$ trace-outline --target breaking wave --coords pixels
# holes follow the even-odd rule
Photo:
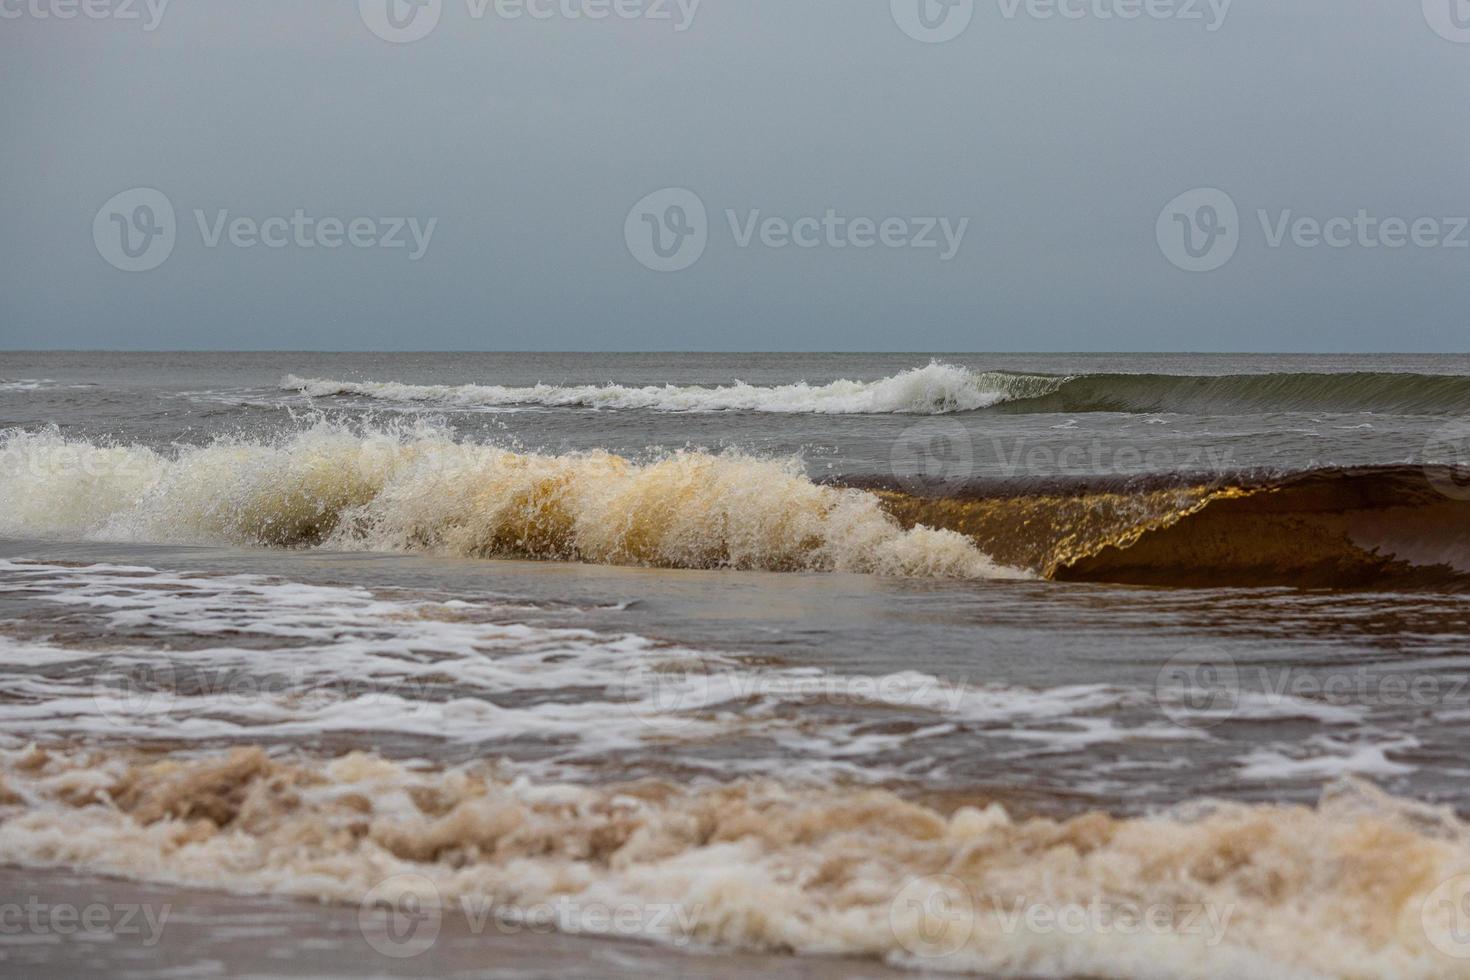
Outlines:
[[[1244,586],[1470,588],[1470,493],[1464,473],[1444,467],[1380,467],[1199,480],[1180,474],[1118,484],[1099,479],[1066,485],[995,482],[946,487],[933,497],[886,478],[814,483],[796,460],[684,451],[635,460],[601,451],[548,455],[462,440],[435,425],[357,426],[320,422],[267,441],[228,438],[166,450],[67,439],[54,429],[0,433],[0,536],[152,543],[188,543],[429,553],[674,568],[860,572],[894,576],[975,579],[1019,577],[1172,586]]]
[[[11,430],[0,437],[0,536],[166,543],[214,543],[388,551],[413,550],[473,557],[530,558],[663,567],[863,572],[899,576],[969,578],[1012,577],[958,532],[902,527],[865,491],[817,485],[805,476],[798,461],[685,451],[638,462],[603,452],[548,456],[462,441],[433,426],[358,429],[324,422],[268,442],[225,437],[205,446],[178,446],[165,453],[138,445],[110,445],[65,439],[57,430]]]
[[[1289,977],[1432,978],[1465,977],[1463,910],[1470,895],[1470,833],[1449,811],[1398,800],[1357,782],[1331,786],[1317,807],[1205,803],[1129,820],[1094,811],[1066,820],[1014,817],[996,801],[979,798],[935,809],[876,789],[793,786],[754,780],[699,787],[657,782],[595,787],[536,782],[479,763],[435,771],[356,752],[331,760],[274,757],[245,746],[224,754],[154,756],[123,750],[0,750],[0,861],[251,893],[271,893],[426,912],[473,907],[507,918],[552,904],[561,927],[726,948],[865,956],[902,965],[1003,977]],[[634,912],[594,923],[589,910],[610,907]]]
[[[353,382],[300,378],[290,374],[281,381],[281,387],[314,397],[355,396],[400,403],[424,402],[443,406],[482,407],[529,405],[615,409],[647,409],[676,412],[744,411],[749,412],[835,414],[939,414],[987,408],[1029,389],[1038,394],[1056,386],[1061,379],[973,372],[961,367],[937,362],[872,382],[840,380],[822,386],[803,383],[764,387],[741,383],[718,387],[661,385],[634,387],[615,384],[604,385],[507,387],[495,385],[416,385],[393,382]]]
[[[736,411],[773,413],[930,415],[985,410],[1019,413],[1244,414],[1275,412],[1370,412],[1437,415],[1470,412],[1470,377],[1400,373],[1280,374],[1201,376],[1149,374],[1107,374],[1059,376],[976,371],[938,361],[874,381],[839,380],[823,385],[803,383],[764,387],[742,383],[720,386],[537,385],[526,387],[491,385],[419,385],[396,382],[358,382],[285,376],[280,387],[316,398],[351,396],[393,403],[468,408],[534,406],[696,412]]]
[[[896,488],[891,481],[855,481],[879,496],[885,508],[907,525],[947,528],[964,534],[996,560],[1052,579],[1164,586],[1281,586],[1350,588],[1380,586],[1470,589],[1470,474],[1447,466],[1321,469],[1276,476],[1195,481],[1182,474],[1123,484],[1094,481],[1071,485],[982,485],[947,488],[943,496],[927,497]]]

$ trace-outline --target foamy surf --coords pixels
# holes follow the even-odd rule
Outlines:
[[[419,385],[396,382],[357,382],[285,376],[280,387],[314,397],[355,396],[395,403],[418,403],[461,408],[535,405],[607,409],[641,409],[672,412],[710,412],[733,411],[796,414],[941,414],[978,410],[1016,398],[1033,397],[1056,390],[1063,379],[973,371],[938,361],[875,381],[838,380],[824,385],[800,383],[763,387],[739,382],[726,386],[628,386],[619,384],[570,386],[543,384],[526,387],[490,385]]]
[[[1359,783],[1329,789],[1317,807],[1215,804],[1129,820],[1094,811],[1067,821],[1015,818],[995,802],[938,811],[882,791],[788,786],[752,780],[701,788],[650,782],[602,788],[532,782],[481,764],[425,771],[359,751],[333,759],[272,757],[260,748],[161,758],[131,751],[18,749],[0,753],[0,860],[29,867],[64,867],[151,881],[396,908],[472,910],[511,920],[536,908],[556,908],[561,928],[727,948],[865,956],[900,965],[1001,977],[1271,977],[1444,978],[1468,975],[1455,916],[1469,889],[1470,843],[1465,826],[1446,812],[1394,799]],[[592,915],[613,907],[633,915]],[[391,941],[413,942],[411,929]]]
[[[392,381],[347,381],[286,375],[278,387],[314,398],[354,397],[391,405],[466,410],[529,406],[692,412],[733,412],[838,415],[855,414],[936,415],[992,409],[998,412],[1074,415],[1097,413],[1161,416],[1211,416],[1268,413],[1359,413],[1455,415],[1470,411],[1470,378],[1457,375],[1431,375],[1389,372],[1198,375],[1111,373],[1056,375],[977,370],[939,361],[871,381],[837,380],[826,384],[794,383],[760,386],[737,382],[727,385],[538,385],[518,387],[489,384],[427,385]]]
[[[66,439],[56,430],[6,432],[0,446],[0,536],[154,543],[210,543],[389,551],[419,551],[473,557],[510,557],[658,567],[860,572],[894,576],[981,579],[1020,576],[996,564],[960,533],[919,526],[905,530],[868,492],[817,485],[805,476],[798,461],[762,459],[733,453],[678,452],[639,462],[602,452],[546,456],[464,441],[431,426],[360,429],[322,423],[266,442],[223,437],[206,446],[178,446],[164,453],[138,445],[111,445]]]
[[[1097,745],[1164,745],[1207,738],[1204,732],[1127,711],[1145,695],[1127,687],[1092,683],[1034,688],[906,670],[855,676],[803,665],[681,645],[637,634],[526,622],[537,610],[510,601],[310,584],[271,577],[171,572],[138,565],[77,565],[0,559],[0,604],[23,602],[32,610],[30,624],[0,623],[0,733],[53,743],[124,739],[133,745],[295,744],[371,731],[375,745],[408,744],[431,754],[446,748],[530,754],[523,771],[556,779],[672,765],[680,772],[718,779],[748,773],[875,782],[938,775],[942,744],[965,726],[988,729],[1007,739],[1009,760]],[[551,614],[558,623],[578,623],[586,612],[560,607]],[[739,759],[725,749],[734,740],[747,744]]]

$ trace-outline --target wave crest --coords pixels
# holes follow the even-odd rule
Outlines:
[[[548,559],[662,567],[864,572],[897,576],[983,578],[1015,576],[991,562],[971,541],[955,531],[900,527],[870,492],[814,484],[795,461],[683,451],[640,463],[602,452],[551,456],[459,441],[432,426],[357,430],[325,422],[268,443],[231,439],[161,453],[145,447],[100,445],[64,439],[57,430],[8,432],[0,446],[0,535],[169,543],[225,543],[286,547],[320,546],[360,550],[422,550],[466,556]]]
[[[503,407],[524,405],[612,409],[642,409],[675,412],[737,411],[792,414],[942,414],[987,408],[1012,398],[1039,395],[1055,389],[1063,379],[993,373],[977,373],[955,365],[935,362],[873,382],[839,380],[823,385],[801,383],[764,387],[738,382],[728,386],[627,386],[618,384],[569,386],[540,384],[527,387],[488,385],[418,385],[395,382],[354,382],[286,376],[280,383],[283,390],[299,391],[311,397],[354,396],[399,403],[425,403],[463,407]]]
[[[1440,415],[1470,412],[1470,377],[1400,373],[1293,373],[1205,376],[1150,374],[1104,374],[1061,376],[976,371],[937,361],[875,381],[838,380],[821,386],[802,383],[764,387],[741,383],[724,386],[537,385],[523,388],[491,385],[418,385],[395,382],[355,382],[285,376],[280,387],[315,397],[352,396],[392,403],[468,408],[536,406],[695,412],[737,411],[766,413],[935,415],[988,409],[1008,413],[1067,414],[1095,413],[1221,415],[1275,412],[1369,412]]]

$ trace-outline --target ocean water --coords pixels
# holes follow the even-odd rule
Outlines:
[[[226,915],[266,907],[356,975],[476,970],[476,942],[495,921],[497,962],[590,956],[597,973],[937,970],[1009,977],[1470,976],[1470,763],[1470,481],[1470,356],[1083,355],[19,354],[0,354],[0,858],[17,887],[69,873],[257,897],[202,899]],[[64,975],[81,961],[27,949],[26,971]],[[87,969],[122,969],[127,950],[88,952]],[[428,926],[457,935],[452,953],[416,944]],[[360,911],[356,931],[301,898]],[[609,953],[588,935],[636,940]]]

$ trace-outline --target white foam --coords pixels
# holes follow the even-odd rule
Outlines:
[[[1321,781],[1347,776],[1367,776],[1388,777],[1405,775],[1416,771],[1414,766],[1389,759],[1387,752],[1401,752],[1420,747],[1420,742],[1412,736],[1384,737],[1377,741],[1337,738],[1323,735],[1306,739],[1301,745],[1289,748],[1258,748],[1238,759],[1239,777],[1244,780],[1267,782],[1303,780]]]
[[[942,414],[986,408],[1014,398],[1035,396],[1055,390],[1065,379],[978,372],[938,361],[874,381],[840,380],[821,385],[801,383],[761,387],[740,382],[724,386],[537,385],[526,387],[491,385],[420,385],[397,382],[358,382],[285,376],[280,387],[315,397],[349,395],[397,403],[429,403],[439,407],[476,408],[521,405],[610,409],[645,409],[673,412],[711,412],[728,411],[829,414]]]
[[[813,484],[796,459],[761,459],[734,453],[677,452],[639,463],[603,452],[550,456],[464,441],[428,424],[357,429],[322,422],[268,441],[221,438],[206,446],[181,446],[164,453],[146,447],[67,440],[56,430],[7,430],[0,442],[0,535],[152,543],[221,543],[298,547],[319,544],[359,550],[440,552],[464,556],[533,558],[665,567],[862,572],[898,576],[982,579],[1025,577],[995,564],[967,538],[953,531],[900,527],[871,494]]]
[[[386,908],[415,911],[413,927],[385,937],[391,951],[412,953],[421,922],[447,908],[499,912],[510,920],[555,902],[559,927],[718,947],[863,956],[921,969],[1011,978],[1353,977],[1411,980],[1465,976],[1463,915],[1470,850],[1466,827],[1445,811],[1394,799],[1360,784],[1335,785],[1316,808],[1209,804],[1127,820],[1092,811],[1069,821],[1015,819],[997,803],[946,814],[872,790],[792,786],[751,780],[720,786],[579,787],[511,779],[481,763],[437,771],[356,753],[333,759],[270,757],[259,749],[159,759],[116,750],[0,752],[0,860],[25,866],[67,867],[160,882],[360,904],[365,937]],[[596,908],[632,912],[616,929]]]
[[[257,576],[180,574],[132,566],[74,566],[0,560],[0,594],[70,608],[94,621],[82,642],[0,635],[0,663],[17,669],[0,670],[0,729],[27,738],[224,739],[300,739],[332,733],[371,732],[466,744],[542,742],[547,765],[570,765],[640,747],[713,745],[716,771],[768,771],[786,757],[804,777],[840,773],[865,779],[887,778],[924,756],[913,747],[972,724],[1048,753],[1076,746],[1078,726],[1092,731],[1085,744],[1199,737],[1188,729],[1159,725],[1088,724],[1087,717],[1123,705],[1133,692],[1099,684],[1043,689],[958,681],[911,670],[884,675],[843,675],[812,667],[763,665],[734,654],[690,649],[641,636],[511,622],[525,610],[512,603],[381,596],[365,589],[310,585]],[[717,748],[737,738],[776,746],[735,759]],[[904,723],[891,732],[875,733],[870,725],[879,710]]]

